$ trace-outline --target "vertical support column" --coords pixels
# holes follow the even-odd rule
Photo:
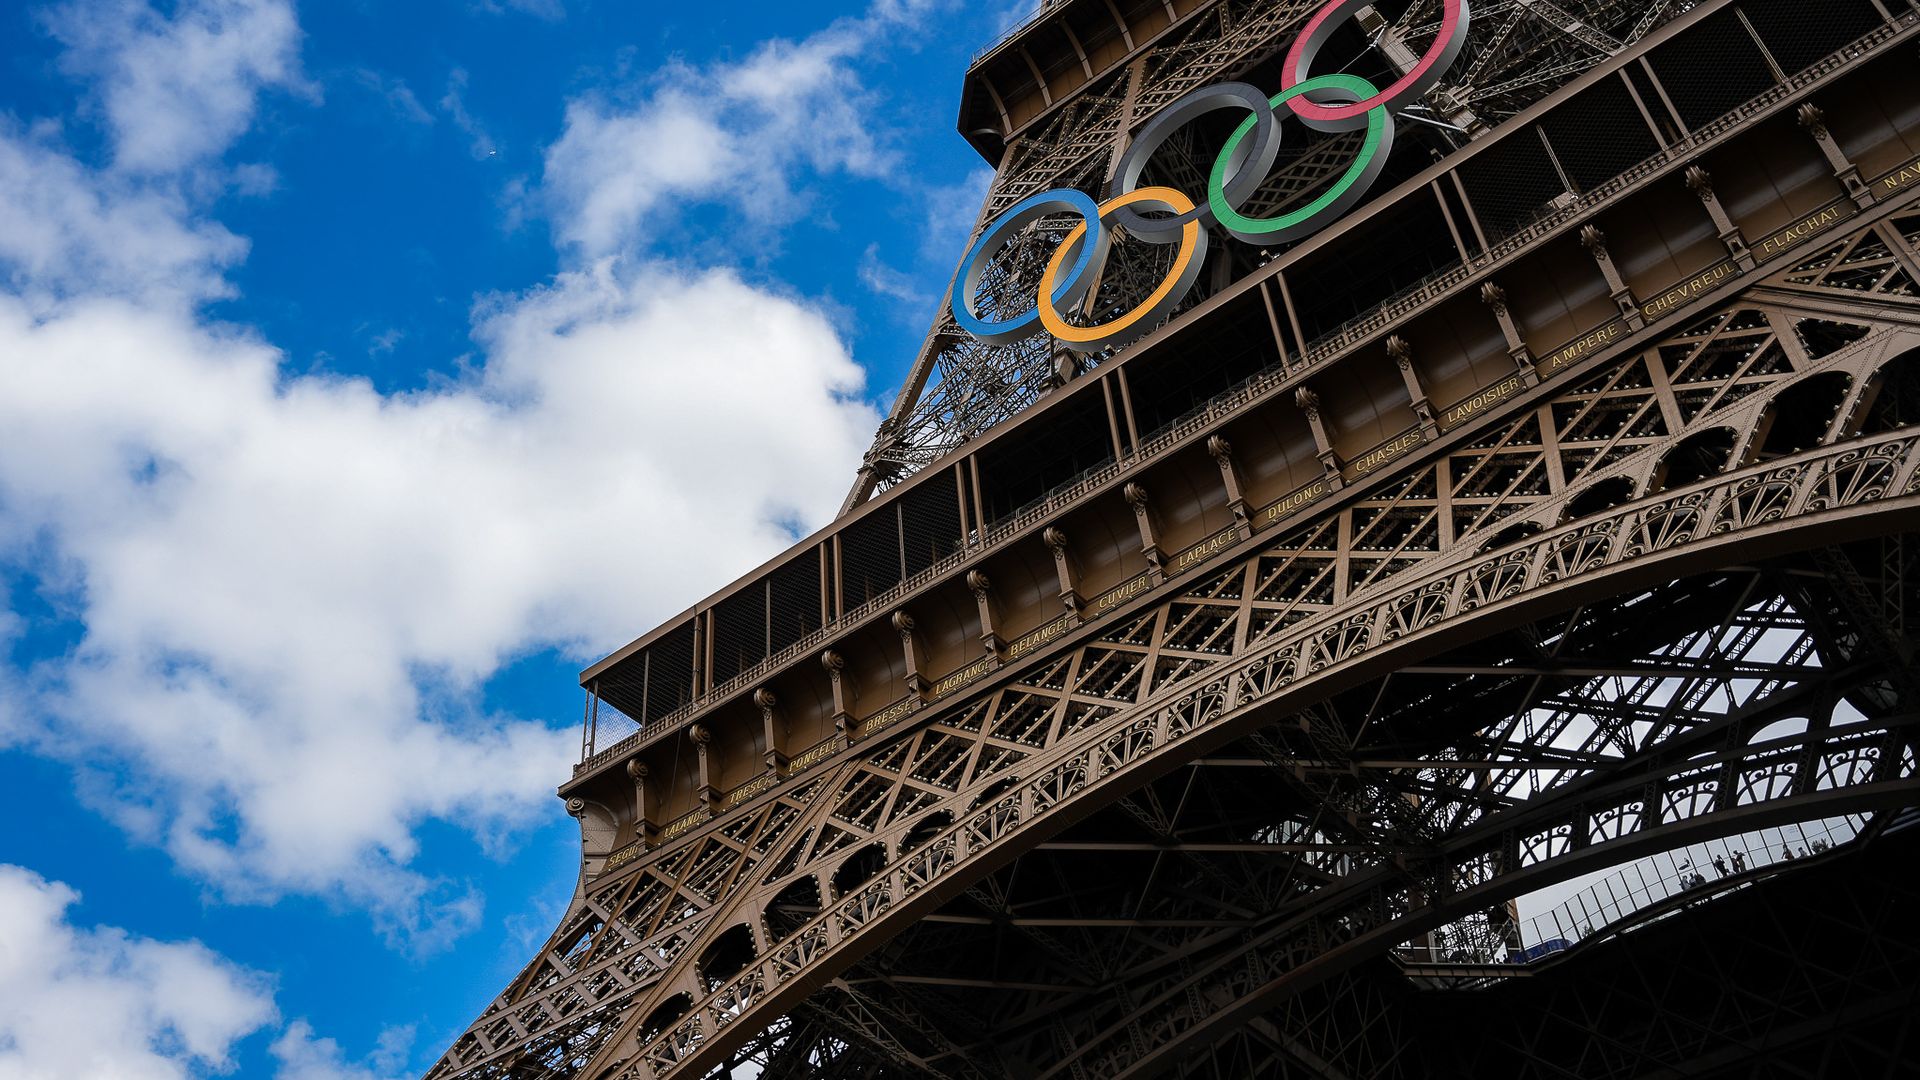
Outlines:
[[[901,640],[906,672],[906,682],[909,692],[920,701],[926,701],[929,684],[921,671],[920,652],[913,618],[904,610],[896,610],[891,617],[891,622]]]
[[[784,717],[778,713],[776,696],[766,686],[755,690],[753,701],[761,709],[766,750],[765,756],[767,768],[776,779],[786,776],[789,761],[787,750],[787,724]]]
[[[709,688],[706,681],[708,673],[711,669],[711,611],[695,612],[693,627],[693,667],[691,681],[691,696],[696,700],[704,696]]]
[[[1140,439],[1125,367],[1117,367],[1115,371],[1114,378],[1119,391],[1119,401],[1121,416],[1125,425],[1129,454],[1138,454]]]
[[[1481,252],[1481,258],[1485,258],[1491,247],[1472,202],[1468,197],[1464,183],[1460,177],[1458,169],[1451,169],[1447,175],[1467,218],[1470,229],[1475,237]]]
[[[1579,234],[1580,243],[1587,249],[1604,276],[1617,307],[1630,329],[1639,330],[1645,326],[1645,321],[1637,302],[1611,259],[1607,248],[1605,235],[1597,226],[1590,224],[1583,227]]]
[[[1307,386],[1303,385],[1296,390],[1295,403],[1306,416],[1315,442],[1317,455],[1321,462],[1331,490],[1336,490],[1343,486],[1339,456],[1332,446],[1322,414],[1318,395]]]
[[[1738,266],[1744,271],[1755,268],[1756,261],[1741,230],[1732,220],[1714,190],[1710,173],[1700,165],[1688,166],[1684,174],[1684,181],[1689,190],[1701,201],[1715,224],[1719,237]]]
[[[657,842],[657,825],[655,813],[657,798],[648,782],[649,767],[637,757],[627,761],[626,771],[634,787],[634,813],[637,836],[645,847],[653,847]]]
[[[1056,570],[1060,599],[1067,613],[1077,621],[1081,611],[1082,599],[1078,592],[1076,576],[1068,549],[1068,539],[1063,530],[1056,526],[1049,526],[1043,531],[1042,538],[1051,550]]]
[[[698,782],[697,797],[711,814],[720,811],[721,793],[714,783],[710,746],[712,734],[703,724],[695,723],[688,728],[688,735],[695,745],[697,753]]]
[[[1531,387],[1538,383],[1538,374],[1530,351],[1524,342],[1509,307],[1506,290],[1491,281],[1483,283],[1479,297],[1495,316],[1507,345],[1508,350],[1522,379],[1523,385]]]
[[[1406,389],[1409,394],[1411,407],[1417,418],[1423,436],[1430,440],[1438,436],[1439,430],[1424,386],[1412,364],[1410,344],[1398,334],[1389,337],[1386,342],[1386,349],[1399,371]]]
[[[1796,112],[1797,122],[1814,140],[1846,194],[1863,210],[1875,204],[1875,196],[1862,179],[1858,168],[1838,145],[1827,126],[1823,109],[1810,101],[1802,104]]]
[[[1278,286],[1283,309],[1287,317],[1289,326],[1299,349],[1300,362],[1304,365],[1310,350],[1310,343],[1304,334],[1295,305],[1292,299],[1285,272],[1281,270],[1275,272],[1272,279]]]
[[[1122,495],[1132,509],[1135,516],[1144,555],[1153,581],[1157,583],[1164,579],[1163,554],[1158,544],[1156,530],[1145,488],[1136,482],[1129,482],[1123,488]]]
[[[833,703],[833,719],[835,726],[851,743],[858,737],[848,706],[849,687],[844,672],[846,659],[833,649],[827,649],[820,655],[820,661],[830,680]]]
[[[837,534],[819,546],[820,616],[820,627],[830,626],[838,615],[834,599],[837,594],[837,561],[830,549],[837,549]]]
[[[1116,406],[1114,390],[1114,380],[1110,378],[1101,378],[1099,382],[1108,422],[1110,439],[1115,462],[1123,460],[1127,455],[1120,416]]]
[[[1260,281],[1258,288],[1268,319],[1269,325],[1283,369],[1292,369],[1293,363],[1279,319],[1272,295],[1271,279]]]
[[[1001,654],[1005,644],[997,631],[994,606],[990,591],[991,587],[988,577],[981,570],[975,569],[967,573],[965,581],[975,600],[981,629],[980,639],[990,655],[998,658]]]
[[[589,691],[584,703],[581,748],[578,760],[585,761],[593,754],[596,737],[598,694],[597,696],[597,682]]]
[[[978,465],[977,455],[969,454],[965,459],[973,502],[976,528],[973,543],[984,543],[988,526]]]
[[[1238,533],[1243,539],[1251,536],[1250,510],[1243,493],[1243,489],[1228,441],[1218,434],[1209,437],[1206,446],[1220,471],[1228,502]]]

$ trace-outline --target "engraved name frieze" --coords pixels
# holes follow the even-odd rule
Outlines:
[[[1507,377],[1446,410],[1441,419],[1441,427],[1451,428],[1518,392],[1524,384],[1517,373]]]
[[[965,667],[943,678],[936,683],[933,696],[939,697],[950,693],[985,675],[994,668],[994,658],[988,657],[972,662]]]
[[[1273,524],[1325,496],[1328,491],[1328,483],[1322,479],[1313,482],[1290,494],[1263,510],[1258,517],[1258,525],[1263,528]]]
[[[1065,616],[1061,616],[1015,640],[1008,648],[1007,653],[1009,659],[1019,659],[1037,650],[1040,646],[1061,636],[1066,632],[1069,622]]]
[[[1851,216],[1854,210],[1851,203],[1841,203],[1825,208],[1773,233],[1753,246],[1753,252],[1759,259],[1764,260],[1787,250],[1828,227]]]
[[[1229,527],[1183,552],[1175,561],[1172,568],[1175,573],[1183,572],[1219,552],[1227,549],[1239,540],[1238,531]]]
[[[1112,610],[1128,600],[1143,594],[1149,590],[1151,584],[1148,576],[1143,574],[1101,595],[1092,606],[1093,614],[1103,614]]]
[[[1738,274],[1739,270],[1730,260],[1713,266],[1641,305],[1641,313],[1649,321],[1657,320],[1699,297]]]
[[[1542,375],[1548,375],[1585,357],[1624,337],[1626,333],[1626,327],[1624,323],[1616,319],[1551,352],[1538,363],[1537,368]]]
[[[1354,460],[1348,468],[1353,476],[1363,475],[1383,466],[1402,454],[1423,443],[1423,436],[1417,429],[1408,432]]]

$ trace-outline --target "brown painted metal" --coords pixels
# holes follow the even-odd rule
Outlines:
[[[753,1055],[772,1075],[1143,1076],[1285,1060],[1288,1075],[1386,1075],[1386,1020],[1352,1019],[1352,1044],[1331,1045],[1313,1025],[1381,995],[1366,973],[1399,945],[1547,884],[1689,842],[1774,824],[1886,810],[1920,801],[1912,666],[1920,484],[1920,181],[1903,117],[1920,112],[1920,91],[1904,73],[1920,17],[1906,9],[1837,55],[1801,68],[1709,124],[1656,136],[1658,153],[1489,244],[1459,171],[1500,132],[1404,181],[1464,245],[1450,191],[1475,241],[1466,259],[1328,335],[1305,341],[1288,276],[1394,207],[1387,201],[1231,283],[1109,363],[1112,374],[1074,382],[588,672],[590,754],[560,791],[584,830],[581,888],[551,941],[430,1073],[430,1077],[697,1077]],[[821,567],[821,628],[730,676],[716,666],[726,606],[797,563]],[[1244,324],[1274,347],[1268,367],[1156,432],[1140,388],[1223,326]],[[1011,514],[995,508],[1006,449],[1082,417],[1119,456]],[[906,538],[905,500],[936,483],[960,522],[960,548],[875,594],[853,576],[863,529]],[[1641,58],[1739,6],[1705,3],[1590,71],[1576,89],[1623,78],[1639,104],[1685,115]],[[694,627],[689,699],[627,734],[609,726],[621,694],[650,693],[681,629]],[[1103,55],[1081,28],[1075,77]],[[1139,5],[1066,5],[1125,20]],[[1817,718],[1793,735],[1765,735],[1792,716]],[[1563,93],[1517,123],[1552,117]]]

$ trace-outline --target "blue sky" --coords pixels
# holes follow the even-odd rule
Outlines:
[[[577,670],[830,518],[951,273],[989,174],[952,129],[966,59],[1029,5],[900,0],[860,4],[653,5],[590,0],[293,3],[288,0],[56,0],[0,9],[0,636],[0,1078],[240,1076],[348,1080],[416,1076],[505,983],[550,930],[575,883],[577,833],[552,793],[577,749]]]

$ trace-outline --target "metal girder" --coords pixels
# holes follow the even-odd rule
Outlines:
[[[827,1075],[1040,1073],[1096,1077],[1186,1067],[1186,1047],[1231,1047],[1246,1068],[1349,1071],[1374,1045],[1315,1042],[1274,1010],[1325,1008],[1313,988],[1451,920],[1482,916],[1518,890],[1677,842],[1809,815],[1876,811],[1913,798],[1913,692],[1902,675],[1914,588],[1913,555],[1889,538],[1920,525],[1920,414],[1910,409],[1920,303],[1906,271],[1920,227],[1898,226],[1892,199],[1720,298],[1569,367],[1265,531],[1245,529],[1211,561],[1148,575],[1139,591],[893,728],[849,726],[821,761],[594,865],[550,943],[429,1075],[498,1078],[696,1076],[758,1053],[773,1076],[817,1062]],[[1819,386],[1838,387],[1819,437],[1783,444],[1768,432]],[[1670,470],[1692,439],[1722,429],[1735,434],[1723,465],[1687,476]],[[715,942],[744,926],[754,955],[735,973],[703,970]],[[1624,494],[1601,506],[1582,499],[1624,481]],[[1806,730],[1762,736],[1793,712]],[[811,882],[814,901],[775,900]]]
[[[1306,1],[1215,0],[1173,35],[1099,78],[1012,138],[970,238],[1007,207],[1038,191],[1063,185],[1098,191],[1111,158],[1146,117],[1190,90],[1239,73],[1276,53],[1319,3]],[[842,512],[1031,406],[1057,379],[1049,338],[993,347],[971,339],[955,327],[944,302],[901,391],[864,459]],[[1436,98],[1442,114],[1484,129],[1644,37],[1690,3],[1619,0],[1517,0],[1489,5],[1475,15],[1461,79]],[[1350,139],[1334,138],[1307,144],[1247,204],[1248,213],[1272,213],[1324,185],[1351,157]],[[997,306],[1030,306],[1033,283],[1061,229],[1042,228],[1008,247],[987,290]],[[1161,269],[1145,263],[1103,278],[1102,292],[1110,304],[1129,305],[1153,289]],[[1186,191],[1203,189],[1206,168],[1175,143],[1155,158]],[[1425,0],[1408,8],[1393,31],[1393,44],[1429,38],[1437,27],[1435,3]],[[1240,265],[1223,253],[1224,283],[1259,265],[1248,252]],[[1149,258],[1169,257],[1154,247]]]

